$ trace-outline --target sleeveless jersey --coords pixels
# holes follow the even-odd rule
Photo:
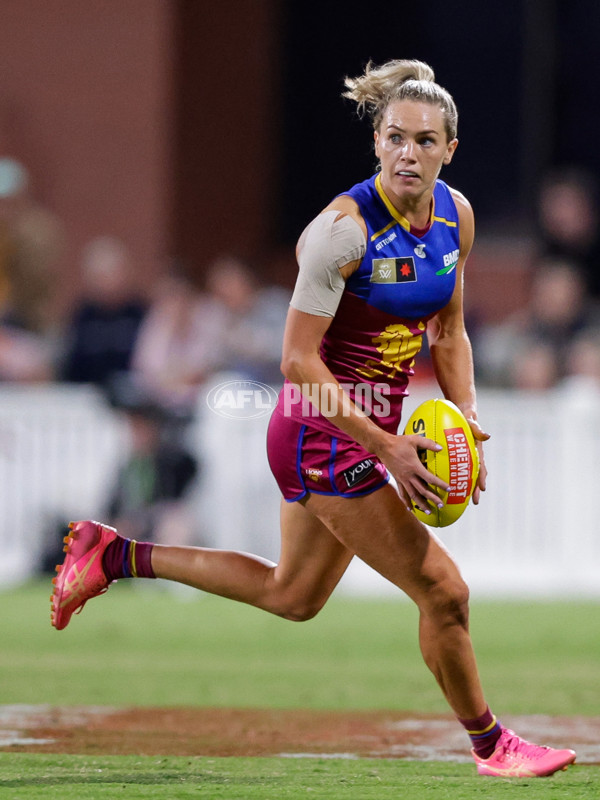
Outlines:
[[[359,267],[347,281],[337,312],[322,341],[321,358],[353,400],[368,413],[376,424],[395,434],[400,423],[402,405],[428,320],[448,303],[454,291],[459,250],[458,210],[447,185],[438,179],[434,188],[430,227],[421,237],[411,233],[411,225],[395,208],[385,193],[378,174],[342,193],[356,200],[367,227],[367,249]],[[338,438],[350,438],[327,419],[326,409],[322,415],[310,402],[300,400],[298,392],[286,382],[277,407],[285,414]]]

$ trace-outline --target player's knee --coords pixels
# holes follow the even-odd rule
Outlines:
[[[469,589],[465,582],[459,579],[449,579],[436,584],[427,594],[427,598],[424,604],[425,610],[447,624],[457,624],[464,628],[468,628],[469,610]]]
[[[268,588],[269,598],[267,606],[270,611],[283,618],[292,621],[306,621],[315,617],[323,607],[328,599],[329,593],[325,592],[320,585],[313,586],[293,577],[286,580],[274,574]]]

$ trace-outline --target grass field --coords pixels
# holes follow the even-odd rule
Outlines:
[[[437,763],[419,763],[364,759],[357,761],[312,759],[296,760],[270,758],[206,759],[115,757],[92,758],[24,755],[12,756],[0,753],[0,796],[17,800],[103,800],[107,798],[178,800],[192,798],[232,800],[295,800],[309,798],[321,800],[474,800],[511,800],[525,797],[529,800],[598,800],[598,770],[591,767],[578,767],[547,779],[517,779],[498,781],[476,777],[472,766]]]
[[[406,601],[333,599],[314,621],[297,625],[218,598],[199,595],[178,597],[154,584],[141,587],[121,582],[102,598],[92,601],[63,633],[49,626],[49,581],[2,593],[0,704],[147,706],[206,706],[226,708],[391,709],[446,713],[447,709],[420,656],[417,642],[415,609]],[[328,759],[91,757],[0,753],[0,798],[33,798],[178,797],[235,798],[416,798],[517,797],[527,784],[527,798],[597,798],[600,793],[597,767],[580,766],[546,780],[492,781],[475,777],[473,765],[451,763]],[[477,602],[472,609],[472,630],[489,704],[500,714],[600,715],[600,639],[592,633],[598,626],[599,603]]]

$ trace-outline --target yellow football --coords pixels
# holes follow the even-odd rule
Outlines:
[[[421,460],[428,470],[445,481],[450,488],[449,493],[437,487],[432,487],[444,503],[441,509],[430,503],[432,513],[428,514],[413,506],[413,511],[421,521],[432,527],[445,527],[455,522],[466,510],[474,490],[479,472],[479,459],[474,438],[468,422],[457,406],[448,400],[436,398],[425,401],[415,409],[406,424],[404,435],[416,434],[430,439],[444,447],[439,453],[422,448],[418,452]]]

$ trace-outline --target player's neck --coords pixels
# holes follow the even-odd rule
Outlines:
[[[426,232],[431,222],[433,198],[432,192],[428,191],[416,197],[398,196],[386,186],[382,178],[382,187],[389,200],[400,215],[405,218],[412,228],[418,231]]]

